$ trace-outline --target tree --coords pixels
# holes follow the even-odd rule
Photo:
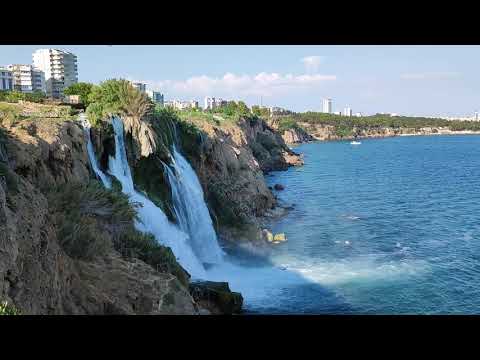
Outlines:
[[[25,100],[27,101],[39,103],[43,101],[46,97],[45,93],[41,92],[43,91],[36,90],[35,92],[25,94]]]
[[[93,84],[84,82],[80,82],[72,85],[68,87],[64,90],[64,94],[67,95],[79,95],[80,97],[80,101],[87,107],[90,103],[89,99],[90,93],[91,93],[94,86]]]

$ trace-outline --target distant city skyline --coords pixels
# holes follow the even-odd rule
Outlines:
[[[355,113],[369,114],[382,113],[396,113],[403,115],[458,117],[473,117],[476,111],[480,111],[480,74],[477,69],[477,60],[480,55],[480,46],[102,46],[73,46],[65,45],[9,46],[1,45],[0,50],[0,66],[11,64],[31,64],[33,51],[43,48],[55,48],[73,52],[78,58],[78,81],[98,83],[109,78],[122,78],[146,83],[148,88],[164,94],[166,100],[181,99],[202,101],[207,96],[245,101],[249,106],[262,103],[266,106],[277,106],[296,111],[322,111],[322,99],[331,98],[333,102],[332,112],[343,111],[347,106]]]

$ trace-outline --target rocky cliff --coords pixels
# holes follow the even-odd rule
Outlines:
[[[23,105],[0,105],[0,190],[0,300],[12,304],[24,314],[187,314],[210,313],[207,308],[196,303],[190,293],[188,279],[179,275],[183,270],[174,259],[169,261],[176,270],[154,267],[134,256],[127,257],[113,246],[113,237],[125,224],[109,223],[105,220],[111,208],[107,203],[97,209],[91,204],[80,201],[58,200],[61,187],[66,184],[87,184],[92,178],[83,131],[79,125],[63,113],[45,116],[48,110],[40,105],[28,114],[22,114]],[[94,235],[105,240],[106,248],[101,253],[96,248],[91,259],[74,256],[73,250],[67,251],[68,240],[84,235],[88,229],[94,229]],[[75,209],[80,215],[78,224],[74,221],[64,234],[64,218]],[[240,295],[225,291],[221,299],[237,299]],[[55,208],[53,198],[64,207],[59,211]],[[72,192],[67,192],[67,200]]]
[[[342,135],[335,126],[329,125],[318,125],[298,122],[298,127],[281,131],[282,136],[287,144],[295,144],[307,142],[314,140],[324,141],[343,140],[350,140],[355,137],[352,135]],[[410,128],[406,127],[396,128],[388,127],[372,127],[368,128],[353,128],[351,133],[357,135],[357,138],[378,138],[398,136],[419,135],[439,135],[462,134],[475,134],[480,132],[468,131],[453,131],[447,128],[437,127]]]
[[[190,118],[180,123],[181,143],[183,149],[197,173],[204,190],[205,196],[219,233],[223,239],[234,241],[252,241],[261,240],[261,234],[259,221],[266,213],[277,205],[277,200],[265,182],[264,173],[276,170],[284,170],[291,166],[304,164],[301,156],[289,149],[279,134],[260,119],[241,119],[236,122],[228,122],[220,120],[216,123],[199,119]]]

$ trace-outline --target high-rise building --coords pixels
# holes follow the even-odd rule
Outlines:
[[[162,106],[164,106],[164,95],[159,92],[151,90],[147,90],[146,93],[153,102]]]
[[[215,98],[213,98],[206,96],[204,100],[204,109],[207,110],[209,109],[210,110],[214,108]]]
[[[78,82],[77,56],[70,52],[56,49],[38,49],[33,54],[33,66],[43,72],[45,77],[45,87],[47,96],[55,98],[63,98],[63,93],[64,89]]]
[[[131,82],[132,86],[141,92],[144,93],[146,92],[146,84],[139,82]]]
[[[360,112],[358,112],[354,114],[356,115],[354,116],[358,117],[362,117],[362,113]]]
[[[332,99],[328,99],[323,99],[322,107],[323,111],[323,113],[332,113]]]
[[[15,90],[22,92],[30,93],[36,91],[46,92],[45,83],[45,76],[44,72],[40,70],[35,68],[31,65],[18,64],[14,64],[7,67],[13,74],[13,85]]]
[[[11,71],[6,68],[0,67],[0,90],[3,91],[10,91],[14,89],[13,86],[13,75]]]
[[[344,116],[348,116],[348,117],[352,116],[352,109],[348,107],[345,107],[344,110],[343,116],[344,114]]]
[[[475,121],[478,121],[479,120],[479,116],[478,111],[475,111],[474,117]]]

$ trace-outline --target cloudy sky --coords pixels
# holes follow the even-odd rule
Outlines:
[[[202,105],[205,95],[244,100],[248,105],[259,104],[281,106],[297,111],[321,110],[321,98],[332,97],[334,111],[340,111],[347,105],[355,111],[371,114],[378,112],[394,112],[406,115],[471,115],[476,110],[480,110],[480,72],[478,68],[480,57],[480,46],[198,46],[45,46],[0,46],[0,65],[31,62],[31,54],[36,48],[52,47],[70,50],[78,56],[79,80],[97,83],[108,78],[124,78],[146,82],[150,88],[163,92],[167,101],[176,98],[185,100],[198,99]]]

